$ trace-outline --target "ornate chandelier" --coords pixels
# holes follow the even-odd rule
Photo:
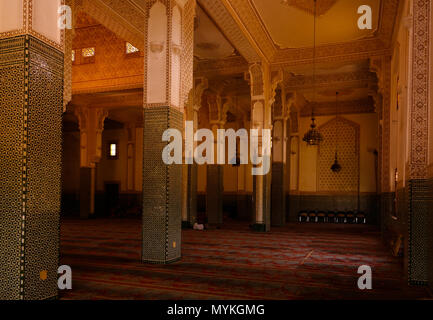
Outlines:
[[[339,93],[337,91],[336,94],[336,130],[335,134],[336,140],[335,162],[334,163],[331,167],[331,170],[335,173],[339,173],[342,169],[341,165],[339,164],[338,157],[338,97]]]
[[[323,140],[322,134],[318,131],[317,126],[315,122],[314,111],[314,103],[312,103],[312,115],[311,119],[312,121],[310,130],[304,135],[303,141],[307,143],[307,145],[312,146],[318,146]],[[316,88],[316,30],[317,8],[317,0],[314,0],[314,35],[313,58],[313,100],[315,100]]]

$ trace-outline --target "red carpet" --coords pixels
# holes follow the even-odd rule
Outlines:
[[[425,288],[407,286],[405,281],[400,260],[392,257],[382,244],[377,229],[366,226],[316,225],[292,225],[282,228],[278,228],[267,234],[250,232],[247,225],[237,224],[220,229],[202,232],[189,230],[183,232],[182,261],[169,265],[147,265],[140,262],[141,221],[137,220],[63,220],[61,230],[61,263],[71,265],[73,272],[73,290],[61,293],[61,298],[68,299],[228,299],[420,299],[429,297]],[[362,265],[370,265],[373,270],[373,290],[366,292],[360,291],[357,286],[357,268]]]

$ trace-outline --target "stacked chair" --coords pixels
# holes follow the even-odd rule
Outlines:
[[[350,224],[366,224],[367,222],[366,216],[363,212],[353,211],[352,210],[340,211],[338,210],[325,212],[324,210],[304,210],[299,212],[298,219],[300,223],[327,223]]]

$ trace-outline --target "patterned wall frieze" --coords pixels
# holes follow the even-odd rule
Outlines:
[[[196,9],[196,0],[189,0],[184,3],[182,14],[183,15],[182,20],[183,21],[182,28],[182,45],[183,47],[181,55],[181,101],[186,105],[188,101],[189,93],[193,90],[194,82],[193,76],[194,68],[194,20]]]
[[[339,106],[341,113],[346,114],[350,114],[375,113],[375,106],[374,99],[369,96],[368,98],[364,99],[344,101],[339,101]],[[302,108],[300,116],[303,117],[311,117],[312,108],[314,107],[314,114],[317,116],[324,116],[335,115],[335,102],[321,102],[319,103],[308,103]]]
[[[347,86],[367,85],[371,85],[376,83],[377,79],[376,74],[368,70],[362,70],[353,72],[337,73],[316,75],[314,81],[312,76],[297,75],[291,74],[286,76],[284,80],[284,84],[287,91],[293,91],[299,89],[304,89],[316,87],[333,87],[337,84],[340,85],[343,83]]]
[[[353,42],[319,46],[317,47],[316,60],[319,63],[336,62],[351,61],[355,61],[367,59],[373,56],[382,56],[391,53],[390,49],[385,47],[384,43],[379,39],[375,38],[373,39],[359,40]],[[279,49],[272,63],[273,67],[282,66],[298,66],[304,64],[312,64],[313,60],[313,52],[312,48],[299,48],[295,49]]]
[[[228,75],[237,74],[242,74],[248,71],[248,62],[241,56],[235,56],[227,58],[218,60],[199,60],[195,62],[194,72],[194,76],[199,77],[205,77],[210,78],[216,76]]]
[[[412,84],[411,111],[410,162],[410,177],[413,179],[421,179],[427,176],[428,157],[429,113],[429,75],[431,54],[430,43],[430,26],[431,20],[430,1],[418,0],[414,0],[413,11],[413,33],[412,56]]]

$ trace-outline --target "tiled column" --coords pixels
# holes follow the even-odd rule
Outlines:
[[[429,116],[429,103],[431,106],[431,85],[430,81],[431,55],[431,34],[430,30],[431,16],[431,6],[430,1],[414,0],[412,9],[413,21],[411,36],[412,64],[410,73],[412,77],[411,96],[412,104],[410,110],[410,156],[408,172],[409,179],[408,184],[408,234],[406,255],[408,259],[408,279],[411,284],[425,284],[429,281],[428,270],[431,263],[429,253],[431,247],[429,243],[432,231],[431,219],[433,202],[431,189],[432,185],[428,179],[429,143]]]
[[[0,182],[0,300],[37,300],[57,297],[57,275],[59,251],[59,226],[61,175],[61,157],[63,94],[63,36],[57,25],[59,1],[0,0],[2,18],[7,15],[8,19],[0,24]]]
[[[169,143],[161,141],[164,131],[168,129],[176,129],[183,132],[184,105],[193,86],[193,37],[195,0],[179,1],[170,0],[154,1],[145,1],[145,8],[147,19],[145,23],[145,49],[144,112],[144,147],[143,170],[143,235],[142,262],[163,264],[178,261],[181,257],[182,192],[182,168],[181,164],[166,165],[161,158],[164,147]]]

